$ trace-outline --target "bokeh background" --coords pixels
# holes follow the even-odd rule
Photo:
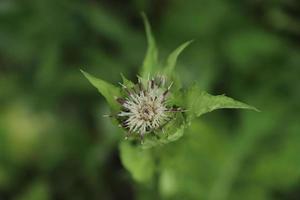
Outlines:
[[[29,0],[25,1],[11,0],[0,0],[0,200],[49,200],[144,199],[241,200],[300,200],[300,9],[300,3],[296,0],[184,0]],[[116,83],[121,80],[120,73],[134,80],[142,61],[147,46],[140,11],[145,11],[152,25],[162,57],[183,42],[192,39],[196,40],[180,57],[177,70],[186,85],[196,81],[204,90],[214,94],[225,94],[258,107],[262,113],[240,110],[221,110],[205,115],[193,124],[182,139],[166,146],[162,149],[174,155],[164,159],[158,182],[155,187],[135,182],[119,160],[118,141],[123,137],[122,133],[111,125],[110,120],[101,116],[109,111],[103,99],[80,73],[79,67],[108,81]]]

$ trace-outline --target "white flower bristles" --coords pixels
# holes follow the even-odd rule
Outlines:
[[[122,105],[121,111],[117,115],[121,126],[128,130],[129,133],[138,133],[142,138],[145,134],[156,130],[161,127],[169,121],[172,117],[172,112],[183,112],[182,109],[175,107],[169,107],[165,104],[172,85],[171,83],[168,88],[164,88],[165,83],[165,79],[162,77],[157,77],[150,80],[148,79],[144,85],[141,79],[142,78],[138,78],[138,84],[131,88],[122,85],[127,94],[124,98],[115,98]]]

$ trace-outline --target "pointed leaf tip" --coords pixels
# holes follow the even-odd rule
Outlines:
[[[253,106],[251,106],[242,102],[233,99],[224,95],[216,95],[218,96],[211,95],[204,91],[201,91],[197,86],[193,86],[187,91],[185,95],[186,101],[186,105],[187,109],[191,112],[188,112],[189,116],[190,119],[201,116],[201,115],[212,111],[218,109],[230,108],[233,109],[247,109],[257,111],[259,112],[259,110]]]
[[[112,109],[116,109],[118,106],[117,102],[116,102],[114,97],[117,96],[121,95],[120,94],[119,88],[101,79],[99,79],[88,73],[80,69],[80,70],[83,74],[93,86],[97,88],[101,95],[103,95],[108,103]]]
[[[166,63],[165,71],[166,75],[171,75],[176,65],[178,56],[180,55],[183,50],[191,44],[194,40],[189,40],[191,41],[188,41],[182,44],[173,51],[168,57]]]
[[[130,88],[134,87],[134,83],[126,78],[123,73],[120,73],[123,83],[124,86],[125,84],[125,86]]]
[[[152,33],[150,24],[146,15],[144,14],[146,13],[141,13],[144,23],[146,35],[147,43],[148,47],[147,48],[146,54],[144,59],[143,64],[141,71],[141,75],[144,79],[145,78],[149,75],[147,74],[151,74],[155,71],[154,68],[157,67],[158,59],[158,51],[156,45],[155,39]]]

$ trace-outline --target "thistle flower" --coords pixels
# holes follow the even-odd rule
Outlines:
[[[121,111],[117,115],[118,120],[121,126],[125,128],[129,133],[138,133],[142,139],[144,134],[152,132],[158,129],[163,129],[162,127],[171,120],[172,120],[174,112],[184,112],[184,110],[176,106],[168,106],[167,103],[172,83],[167,87],[165,87],[166,83],[165,77],[161,76],[156,77],[151,79],[148,78],[145,84],[143,84],[142,78],[138,77],[138,83],[131,88],[121,84],[126,96],[122,98],[119,97],[115,99],[121,104]]]

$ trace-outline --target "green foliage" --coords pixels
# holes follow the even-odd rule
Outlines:
[[[151,181],[155,172],[155,165],[153,156],[150,151],[151,150],[144,150],[139,147],[135,145],[133,145],[126,141],[124,141],[120,143],[120,154],[121,160],[126,169],[127,169],[131,172],[132,176],[136,181],[144,183],[147,182]]]
[[[50,199],[49,190],[48,185],[42,181],[36,181],[31,187],[26,189],[24,193],[25,194],[20,195],[17,199],[18,200],[42,200],[40,199],[46,200]]]
[[[142,15],[144,22],[146,34],[147,42],[148,46],[145,57],[143,63],[141,71],[141,76],[144,78],[146,78],[151,75],[152,76],[154,75],[156,70],[158,70],[159,65],[158,60],[158,52],[155,40],[152,34],[151,27],[147,18],[145,14],[143,12]]]
[[[172,76],[174,72],[177,60],[178,57],[185,48],[190,45],[193,41],[187,41],[174,50],[168,57],[166,62],[164,70],[164,74],[169,77],[173,77]]]
[[[297,16],[300,1],[249,1],[209,0],[165,1],[138,0],[128,1],[35,0],[19,1],[2,0],[0,4],[0,193],[0,199],[71,199],[75,200],[124,199],[150,200],[154,199],[221,200],[283,200],[300,199],[299,145],[300,59],[300,22]],[[101,98],[77,70],[83,66],[89,66],[85,70],[110,83],[116,83],[123,80],[123,84],[130,86],[140,72],[141,60],[145,52],[145,35],[138,12],[145,11],[151,20],[159,46],[160,55],[168,58],[167,52],[180,42],[195,39],[195,43],[182,54],[172,73],[180,77],[172,77],[174,83],[170,104],[183,105],[188,93],[192,88],[185,87],[194,83],[202,89],[195,93],[196,98],[205,91],[211,94],[226,94],[257,106],[264,112],[259,113],[236,110],[220,110],[195,118],[192,123],[188,123],[189,113],[198,114],[191,110],[179,115],[171,122],[165,135],[146,137],[143,146],[130,140],[124,141],[124,135],[109,119],[101,117],[110,112],[107,108],[105,98]],[[132,154],[147,152],[149,161],[154,168],[154,177],[145,169],[148,179],[142,182],[135,182],[131,172],[122,166],[118,152],[120,137],[125,144],[131,145]],[[155,61],[144,74],[146,78],[156,72],[164,72],[166,62],[158,57],[155,44],[150,59]],[[129,79],[120,78],[120,73],[124,74]]]
[[[155,39],[152,33],[151,27],[149,22],[145,14],[143,12],[142,15],[144,22],[147,41],[148,46],[141,70],[141,77],[145,78],[145,80],[149,76],[153,76],[159,73],[166,75],[167,77],[174,78],[173,73],[177,60],[178,57],[185,48],[190,45],[193,41],[188,41],[184,43],[174,50],[168,57],[164,66],[161,66],[161,65],[158,60],[158,49],[156,45]]]
[[[134,87],[134,83],[129,80],[121,73],[122,81],[123,81],[123,85],[130,88]]]
[[[247,105],[247,104],[237,101],[231,98],[224,95],[213,96],[204,91],[201,91],[197,85],[195,85],[190,88],[187,91],[183,96],[187,99],[185,99],[185,104],[188,111],[187,114],[189,118],[193,119],[194,117],[198,117],[204,114],[212,111],[218,109],[230,108],[233,109],[248,109],[258,111],[255,107]]]
[[[119,106],[114,98],[120,96],[120,92],[118,88],[109,83],[108,83],[105,81],[97,78],[81,70],[81,71],[84,75],[94,87],[96,87],[100,93],[104,96],[107,102],[111,107],[115,111],[118,107]]]

